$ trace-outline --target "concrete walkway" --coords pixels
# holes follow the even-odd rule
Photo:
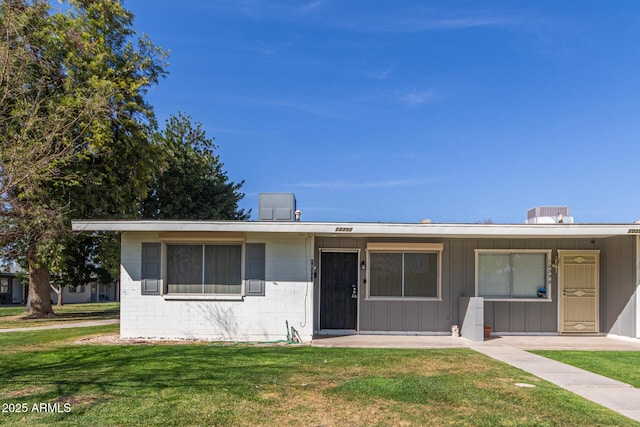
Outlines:
[[[107,319],[105,320],[100,320],[77,322],[68,322],[60,323],[53,325],[42,326],[28,327],[18,328],[0,329],[0,333],[31,331],[54,329],[61,329],[70,328],[85,327],[100,326],[105,325],[116,324],[121,321],[118,319]]]
[[[474,342],[466,339],[441,336],[391,336],[369,335],[353,335],[337,337],[315,337],[312,346],[327,347],[399,348],[455,348],[466,347],[513,366],[559,386],[578,395],[635,420],[640,422],[640,390],[627,384],[527,352],[525,349],[578,350],[640,351],[640,341],[634,341],[596,336],[579,336],[575,337],[557,336],[513,336],[495,337],[483,342]]]
[[[637,421],[640,421],[640,389],[635,388],[630,385],[528,352],[524,350],[488,340],[484,342],[468,342],[469,348],[495,359],[513,366],[559,386],[584,398],[592,401]],[[618,340],[608,339],[612,341]]]

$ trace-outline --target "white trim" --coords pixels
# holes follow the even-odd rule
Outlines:
[[[315,332],[315,334],[320,335],[329,335],[342,336],[357,335],[358,331],[356,330],[338,329],[322,329],[320,330]]]
[[[548,303],[553,303],[552,299],[548,297],[546,298],[528,298],[530,297],[524,298],[494,298],[482,297],[485,302],[507,302],[512,303],[525,302]]]
[[[201,232],[159,232],[159,239],[164,242],[191,242],[195,243],[208,242],[217,243],[221,242],[226,243],[243,243],[246,241],[246,237],[245,233],[213,232],[199,231]]]
[[[451,336],[451,332],[437,331],[367,331],[345,330],[337,330],[329,329],[331,330],[323,329],[325,330],[314,331],[315,335],[323,336],[327,335],[346,336],[356,335],[383,336],[387,335],[392,336]],[[457,339],[464,339],[461,337],[451,337]]]
[[[393,236],[478,238],[483,237],[489,238],[564,237],[588,237],[592,238],[636,234],[639,225],[629,224],[438,224],[360,223],[288,222],[248,221],[192,221],[170,220],[74,220],[71,227],[75,231],[158,231],[265,232],[300,233],[313,233],[325,236]]]
[[[401,336],[447,336],[451,337],[452,336],[451,332],[437,331],[360,331],[359,334],[362,335],[378,335]],[[451,338],[459,339],[463,337],[453,337]]]
[[[553,302],[552,295],[552,276],[551,272],[552,254],[552,249],[475,249],[475,295],[484,298],[484,302],[534,302],[538,303]],[[521,298],[517,298],[497,297],[493,298],[483,296],[479,294],[479,285],[478,281],[479,277],[479,254],[483,253],[506,253],[510,254],[515,253],[541,253],[546,254],[546,290],[547,296],[544,298],[535,298],[531,297]]]
[[[243,301],[245,296],[237,294],[231,294],[227,295],[223,294],[165,294],[161,296],[166,300],[194,300],[203,301],[207,300],[218,301]]]
[[[491,336],[559,336],[559,332],[499,332],[493,331]]]
[[[433,251],[443,252],[444,243],[404,243],[400,242],[396,243],[378,242],[367,242],[367,251],[396,252],[409,252],[413,251],[422,252],[435,252]]]

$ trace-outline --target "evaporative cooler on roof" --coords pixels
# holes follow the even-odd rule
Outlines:
[[[259,193],[259,221],[294,221],[296,208],[296,200],[293,193]]]

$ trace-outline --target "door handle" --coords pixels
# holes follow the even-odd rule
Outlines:
[[[353,299],[357,299],[357,285],[352,285],[352,291],[351,298]]]

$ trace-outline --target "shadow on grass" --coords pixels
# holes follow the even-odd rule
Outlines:
[[[1,375],[5,386],[30,385],[36,384],[55,386],[55,392],[48,392],[46,396],[32,396],[46,399],[63,395],[68,396],[89,391],[104,393],[111,393],[121,389],[141,389],[144,393],[171,388],[183,388],[224,387],[228,392],[249,399],[257,393],[259,384],[275,384],[288,377],[286,373],[291,361],[279,351],[260,348],[238,348],[233,350],[233,360],[229,360],[230,349],[204,345],[182,346],[159,345],[153,346],[122,346],[114,347],[86,345],[69,347],[50,351],[2,357]],[[258,356],[261,363],[256,363]]]
[[[41,319],[54,320],[58,320],[62,321],[67,320],[97,320],[118,318],[120,313],[120,309],[107,309],[109,310],[86,312],[88,311],[66,311],[47,316],[37,315],[24,315],[19,318],[19,320],[37,320]]]
[[[46,316],[40,315],[29,315],[25,313],[25,307],[0,307],[0,328],[5,327],[19,327],[34,326],[48,324],[54,324],[58,322],[118,319],[120,314],[120,307],[119,303],[112,303],[71,304],[60,307],[55,305],[53,308],[55,314]]]

